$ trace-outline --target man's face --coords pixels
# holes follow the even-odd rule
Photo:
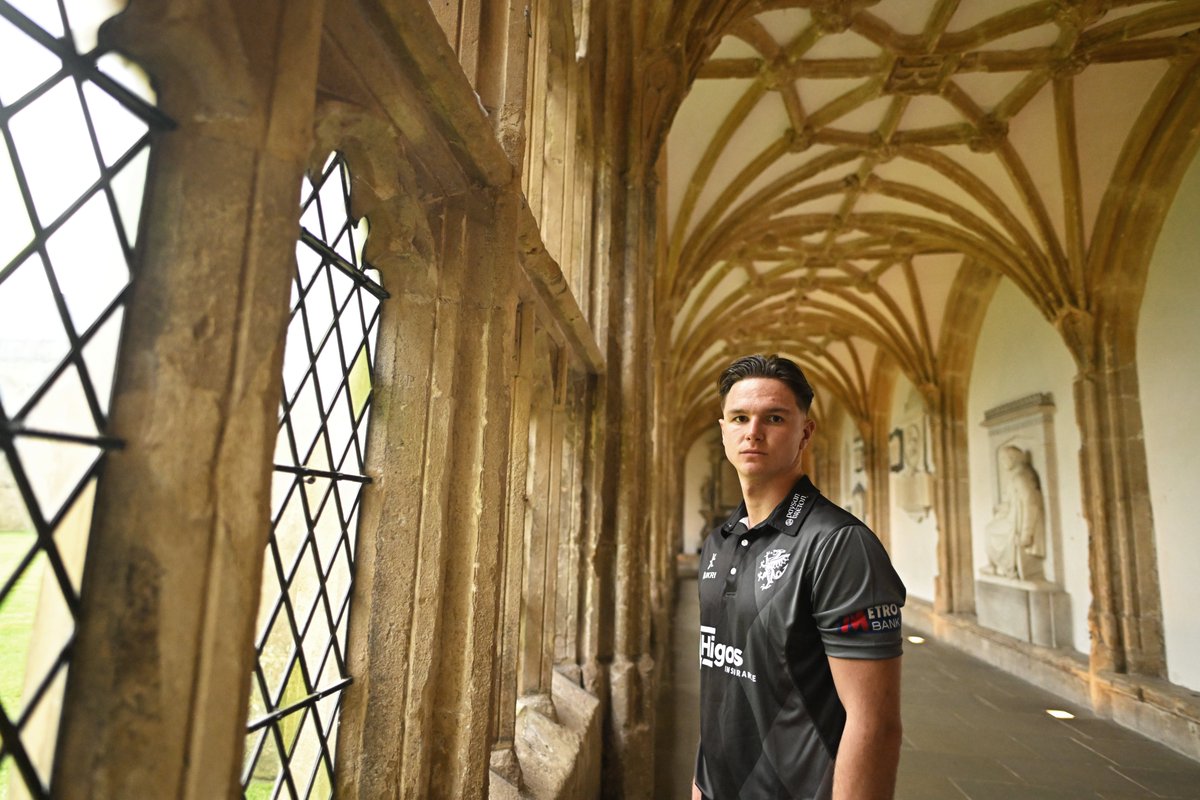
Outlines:
[[[812,433],[815,424],[799,408],[794,394],[783,382],[773,378],[748,378],[735,383],[726,396],[720,425],[726,456],[742,479],[764,482],[780,477],[794,477],[800,474],[800,456]]]

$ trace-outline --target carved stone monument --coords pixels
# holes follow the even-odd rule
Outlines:
[[[993,515],[984,532],[987,561],[976,582],[976,605],[979,624],[1035,644],[1051,647],[1070,646],[1069,597],[1052,575],[1061,568],[1061,550],[1057,522],[1056,469],[1054,457],[1052,419],[1054,407],[1050,394],[1036,394],[987,411],[983,425],[989,429],[989,446],[995,471]]]

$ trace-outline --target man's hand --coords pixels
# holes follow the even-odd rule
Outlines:
[[[901,657],[884,660],[847,659],[830,657],[829,661],[835,685],[848,716],[835,763],[833,800],[889,800],[893,799],[901,742],[900,691]]]
[[[703,797],[697,785],[693,781],[692,794],[692,800],[703,800]]]

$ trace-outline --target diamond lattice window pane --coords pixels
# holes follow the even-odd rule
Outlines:
[[[0,400],[7,413],[12,414],[23,407],[37,389],[49,376],[54,366],[69,352],[70,342],[60,322],[59,314],[44,266],[40,258],[31,258],[14,267],[0,284]]]
[[[29,437],[18,437],[15,442],[16,451],[32,488],[36,505],[42,517],[49,520],[57,516],[70,496],[94,471],[101,453],[100,448],[76,443]]]
[[[104,450],[114,444],[106,435],[108,408],[119,345],[123,301],[131,270],[129,260],[139,222],[149,148],[148,125],[170,124],[134,95],[110,96],[96,80],[109,84],[95,70],[106,54],[94,51],[98,25],[125,5],[119,0],[0,0],[0,139],[0,298],[0,496],[0,735],[0,796],[48,798],[83,577],[98,473]],[[127,87],[150,99],[147,80],[129,70]],[[101,170],[101,152],[112,169]]]
[[[72,36],[78,51],[87,52],[96,47],[99,27],[106,20],[123,10],[127,0],[62,0],[66,11]]]
[[[64,79],[14,116],[9,125],[19,156],[19,162],[29,184],[37,216],[43,225],[50,225],[100,177],[100,171],[74,83]]]
[[[124,251],[117,236],[114,220],[105,197],[97,193],[68,219],[48,240],[47,249],[53,270],[62,292],[75,330],[82,331],[89,328],[129,281],[129,270]]]
[[[126,242],[130,244],[136,241],[140,221],[143,194],[142,189],[145,183],[149,160],[149,149],[142,149],[113,177],[111,185],[112,192],[116,201]]]
[[[28,18],[52,38],[61,38],[64,34],[63,21],[56,3],[51,3],[44,0],[5,0],[6,4],[14,8]]]
[[[94,388],[101,412],[107,414],[112,388],[124,313],[118,308],[102,325],[84,348],[84,360],[89,378]]]
[[[97,129],[97,139],[105,167],[112,167],[132,150],[148,131],[148,125],[142,120],[127,113],[124,107],[114,97],[92,84],[86,84],[83,89],[89,112]]]
[[[100,71],[113,79],[125,89],[131,92],[145,103],[147,107],[152,107],[157,104],[157,97],[154,91],[149,77],[140,66],[116,52],[107,52],[98,59],[96,63]]]
[[[5,53],[4,64],[20,64],[20,69],[0,69],[0,103],[11,106],[40,84],[47,80],[62,67],[61,60],[5,19],[0,16],[0,53]],[[43,2],[36,4],[48,9],[52,8],[52,4]]]
[[[7,264],[17,257],[19,253],[29,245],[33,239],[34,235],[12,161],[6,148],[0,148],[0,219],[4,219],[4,232],[0,236],[0,265]]]
[[[371,371],[379,298],[385,296],[373,270],[364,270],[361,258],[367,226],[349,219],[349,175],[340,157],[333,157],[313,184],[305,181],[301,213],[302,236],[296,251],[297,272],[291,297],[292,312],[285,350],[282,399],[273,490],[274,523],[268,546],[259,619],[260,643],[256,682],[261,686],[252,705],[243,782],[245,797],[264,797],[283,792],[301,797],[328,797],[332,789],[333,740],[342,687],[347,683],[344,652],[353,579],[352,555],[358,500],[365,477],[364,451],[372,384]]]

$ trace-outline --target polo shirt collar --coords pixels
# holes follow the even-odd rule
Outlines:
[[[767,518],[757,527],[769,526],[776,531],[795,536],[820,494],[807,475],[803,475]],[[721,527],[722,536],[728,536],[735,531],[746,516],[746,508],[743,500]]]

